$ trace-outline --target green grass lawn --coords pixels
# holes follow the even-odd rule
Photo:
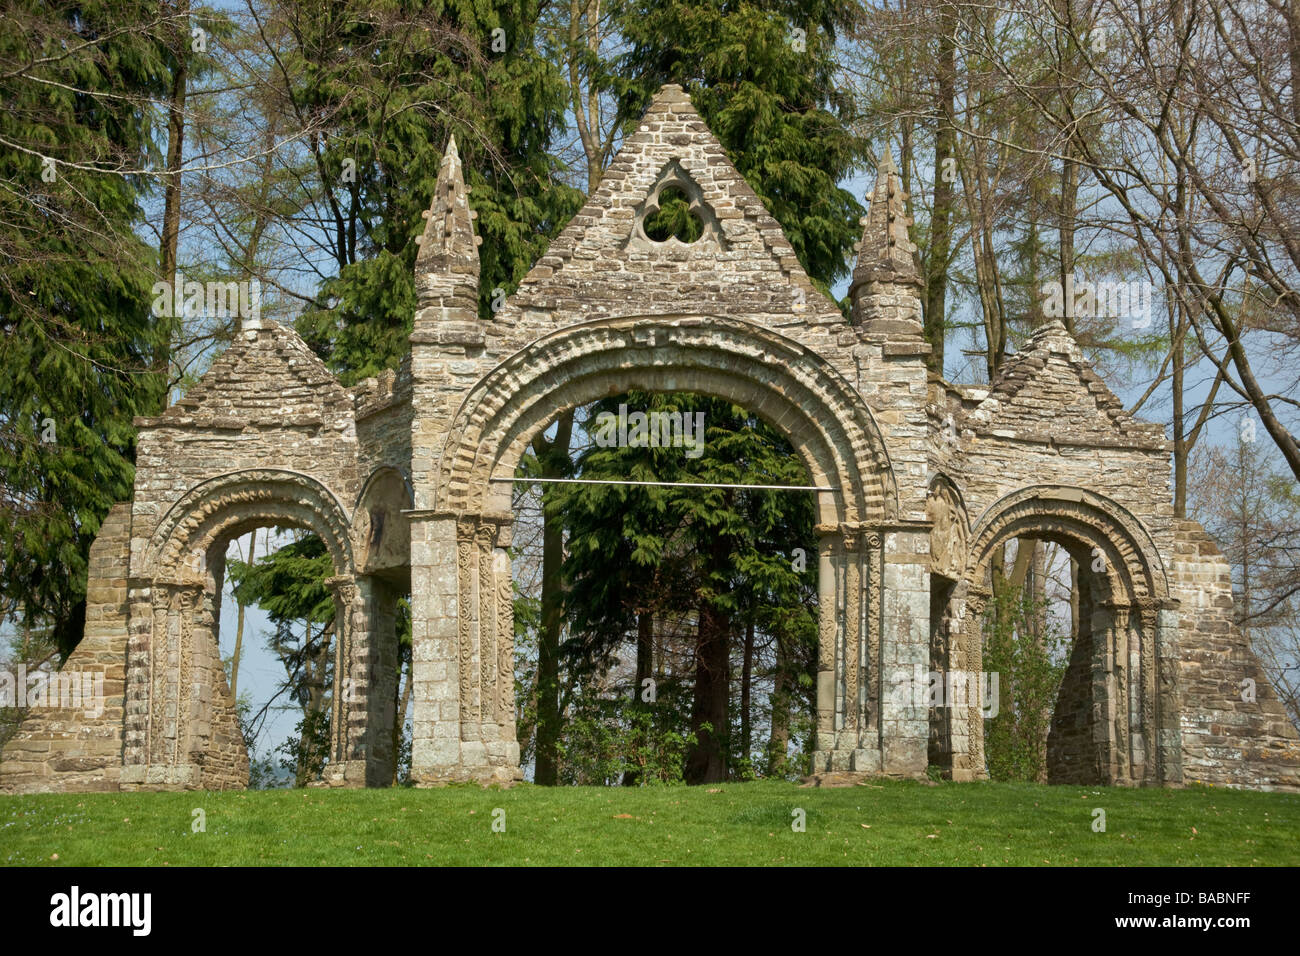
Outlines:
[[[0,798],[0,863],[7,865],[502,865],[535,864],[622,865],[1122,865],[1300,865],[1300,796],[1195,788],[1178,791],[995,784],[940,784],[883,781],[845,789],[809,789],[773,782],[645,789],[517,787],[506,791],[468,786],[431,789],[38,795]],[[1093,832],[1095,808],[1105,810],[1106,832]],[[204,810],[207,832],[192,832],[196,808]],[[806,831],[794,832],[795,809],[805,811]],[[494,819],[504,821],[504,832],[493,832]]]

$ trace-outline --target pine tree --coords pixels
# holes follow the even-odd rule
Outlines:
[[[0,220],[6,225],[0,238],[0,597],[3,616],[20,614],[28,624],[47,626],[62,656],[69,654],[83,633],[88,547],[112,504],[130,498],[133,483],[134,415],[155,413],[162,401],[164,378],[152,370],[155,357],[166,345],[167,328],[149,314],[157,254],[133,232],[147,186],[142,174],[157,157],[148,103],[168,90],[164,32],[155,5],[140,2],[18,3],[9,5],[0,39],[0,139],[6,144],[0,155]],[[133,22],[152,26],[134,30],[120,27]]]
[[[559,181],[560,168],[547,151],[563,119],[566,92],[555,66],[537,55],[534,36],[538,14],[536,2],[452,4],[416,2],[349,4],[346,9],[305,2],[292,4],[297,47],[288,58],[296,108],[306,115],[327,117],[314,150],[319,192],[316,205],[327,221],[334,272],[322,284],[315,302],[296,322],[297,329],[346,384],[397,365],[405,351],[415,308],[413,266],[423,222],[446,143],[453,134],[460,146],[481,242],[481,311],[485,319],[520,279],[581,201],[580,193]]]

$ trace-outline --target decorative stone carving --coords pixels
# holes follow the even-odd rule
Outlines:
[[[353,523],[357,569],[364,573],[385,573],[406,568],[410,562],[410,532],[405,512],[412,507],[411,497],[402,474],[393,468],[384,468],[371,476],[357,506]]]
[[[665,164],[652,188],[636,212],[631,233],[625,248],[645,252],[659,248],[676,249],[696,249],[715,252],[725,249],[726,245],[717,215],[705,200],[699,186],[676,159]],[[663,192],[675,188],[686,196],[689,211],[698,219],[702,227],[701,235],[692,243],[685,243],[675,237],[662,241],[654,240],[645,231],[645,221],[659,211]]]
[[[933,524],[930,534],[930,572],[955,581],[961,576],[966,564],[966,553],[968,532],[964,510],[956,491],[947,480],[941,478],[932,485],[926,504],[926,516]]]

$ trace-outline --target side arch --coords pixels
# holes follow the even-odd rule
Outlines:
[[[329,761],[325,777],[332,785],[385,785],[391,781],[392,746],[391,739],[395,649],[375,629],[391,596],[382,581],[358,572],[350,516],[336,495],[318,479],[289,469],[245,469],[208,478],[188,490],[166,512],[150,536],[129,581],[131,643],[128,650],[127,683],[139,705],[128,708],[122,782],[124,787],[221,789],[246,786],[248,762],[219,654],[219,605],[224,573],[224,544],[237,535],[259,526],[294,526],[317,533],[331,556],[334,573],[326,582],[334,597],[334,670]]]
[[[318,534],[331,554],[337,574],[353,574],[354,564],[349,515],[333,492],[312,476],[284,469],[257,469],[226,473],[206,480],[188,490],[166,513],[151,535],[142,565],[135,576],[174,576],[180,578],[199,573],[198,557],[220,538],[232,535],[238,526],[277,523],[305,528]]]
[[[1066,538],[1101,549],[1100,556],[1105,558],[1111,600],[1121,602],[1149,600],[1164,601],[1170,597],[1167,573],[1158,548],[1143,524],[1123,506],[1105,496],[1077,487],[1045,484],[1028,487],[1004,496],[987,508],[972,526],[966,580],[978,588],[995,546],[1019,535]]]
[[[983,613],[990,594],[984,583],[995,548],[1014,538],[1041,539],[1063,544],[1080,567],[1079,624],[1047,740],[1049,782],[1121,785],[1156,785],[1177,774],[1179,733],[1175,691],[1177,602],[1171,600],[1167,573],[1159,550],[1145,526],[1129,510],[1105,496],[1076,487],[1044,484],[1022,489],[999,498],[975,522],[963,581],[965,608],[953,666],[983,676]],[[976,705],[963,722],[954,715],[954,775],[985,777],[984,716]]]

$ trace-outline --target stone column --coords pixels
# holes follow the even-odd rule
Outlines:
[[[335,673],[331,723],[331,756],[323,778],[331,786],[378,787],[391,785],[395,758],[392,737],[394,723],[397,670],[396,593],[392,586],[375,576],[339,575],[325,582],[335,594]]]
[[[1122,777],[1118,744],[1116,737],[1116,683],[1115,666],[1116,648],[1115,623],[1117,610],[1127,610],[1116,604],[1098,601],[1094,606],[1091,628],[1093,639],[1093,653],[1091,673],[1092,703],[1090,723],[1093,754],[1099,782],[1106,785],[1118,785]]]
[[[511,520],[508,514],[423,516],[417,513],[412,516],[412,587],[420,608],[416,620],[421,625],[415,638],[416,722],[412,777],[419,784],[469,780],[507,782],[522,779],[515,731],[513,661],[513,596],[508,548]]]
[[[1179,601],[1168,600],[1161,603],[1155,617],[1151,653],[1152,659],[1144,709],[1149,705],[1153,712],[1149,720],[1153,735],[1148,745],[1152,758],[1148,760],[1148,774],[1155,784],[1181,786],[1183,782],[1180,713],[1180,696],[1178,683],[1180,611]]]
[[[366,626],[359,608],[360,598],[356,580],[350,575],[339,575],[325,580],[334,597],[335,611],[334,657],[335,661],[330,731],[331,737],[329,762],[324,772],[324,779],[332,786],[364,786],[365,773],[363,737],[366,719],[364,701],[365,688],[368,680],[364,660],[358,661],[353,649],[354,641],[365,645],[365,635],[358,631]]]
[[[964,615],[967,585],[959,581],[955,586],[944,585],[946,599],[941,603],[932,600],[931,621],[930,672],[946,677],[957,669],[958,650],[956,645],[960,638],[961,619],[957,615]],[[966,707],[955,708],[952,701],[944,700],[945,706],[933,708],[929,715],[929,727],[928,762],[944,769],[950,778],[953,767],[954,737],[958,732],[965,741],[967,717]],[[980,688],[971,688],[968,692],[978,694],[983,686],[981,677]],[[932,571],[932,589],[935,577]]]
[[[200,768],[191,760],[190,737],[199,703],[195,698],[195,619],[203,601],[205,588],[202,580],[169,580],[133,581],[132,640],[129,657],[127,764],[120,779],[124,788],[191,789],[199,786]]]
[[[881,586],[881,535],[847,525],[818,525],[819,643],[817,674],[817,722],[813,772],[879,772],[881,768],[880,717],[882,691],[880,590]]]
[[[495,616],[495,642],[496,659],[492,668],[495,726],[492,738],[486,745],[488,761],[497,778],[522,779],[519,747],[516,736],[514,668],[514,621],[512,569],[508,550],[511,525],[503,522],[498,528],[497,545],[493,550],[491,572],[492,612]]]
[[[1140,687],[1140,679],[1136,662],[1130,659],[1139,651],[1131,633],[1130,607],[1122,604],[1113,605],[1111,629],[1108,635],[1113,672],[1109,685],[1114,696],[1110,707],[1113,729],[1111,736],[1114,742],[1113,767],[1115,785],[1132,785],[1133,729],[1138,729],[1132,709],[1137,700],[1133,695]]]
[[[514,735],[513,604],[510,561],[505,548],[509,545],[512,515],[492,513],[460,521],[460,581],[462,614],[460,622],[461,708],[469,716],[462,721],[462,770],[468,779],[502,782],[522,779],[518,745]]]
[[[930,599],[929,562],[929,521],[898,525],[886,531],[884,539],[882,655],[886,682],[901,681],[909,685],[917,673],[926,673],[929,660],[929,621]],[[883,694],[881,708],[882,772],[892,776],[923,777],[927,767],[928,735],[928,708],[918,705],[911,692]]]
[[[969,696],[966,707],[951,712],[952,780],[957,781],[969,781],[989,778],[985,764],[984,739],[984,712],[981,706],[979,691]],[[949,658],[949,667],[974,676],[978,684],[983,687],[983,624],[986,608],[991,595],[990,590],[972,585],[967,585],[966,600],[961,606],[956,624],[957,632],[950,640],[952,651]]]
[[[841,527],[839,547],[841,569],[837,575],[838,591],[842,591],[842,599],[836,602],[841,609],[839,643],[842,648],[842,711],[836,743],[836,751],[853,751],[860,749],[863,705],[860,692],[866,681],[866,673],[862,635],[862,613],[861,534],[856,528]]]
[[[154,584],[150,579],[130,578],[128,582],[128,637],[124,702],[125,716],[123,762],[124,768],[133,768],[121,778],[126,783],[128,777],[143,782],[143,768],[147,765],[149,744],[151,695],[152,688],[151,665],[154,624]]]
[[[1156,602],[1140,601],[1130,623],[1129,671],[1130,675],[1129,701],[1130,777],[1134,785],[1155,785],[1157,777],[1156,768],[1158,757],[1155,749],[1158,736],[1155,725],[1156,663],[1155,644],[1157,640],[1159,607]]]
[[[882,696],[885,692],[881,655],[881,591],[883,587],[882,536],[874,531],[864,531],[846,537],[846,549],[850,557],[850,578],[848,589],[851,606],[852,633],[856,636],[857,652],[855,657],[859,674],[857,700],[857,723],[852,744],[851,767],[856,772],[878,773],[882,765],[882,749],[880,722]]]
[[[837,640],[839,630],[836,597],[835,555],[837,528],[832,525],[819,525],[816,530],[818,535],[818,631],[816,740],[814,754],[813,773],[841,769],[833,766],[837,725],[839,696],[836,684]]]
[[[456,515],[445,513],[416,511],[410,514],[413,653],[412,670],[414,711],[411,779],[418,785],[429,785],[461,779],[461,741],[459,623],[461,611],[458,581],[459,556]]]

